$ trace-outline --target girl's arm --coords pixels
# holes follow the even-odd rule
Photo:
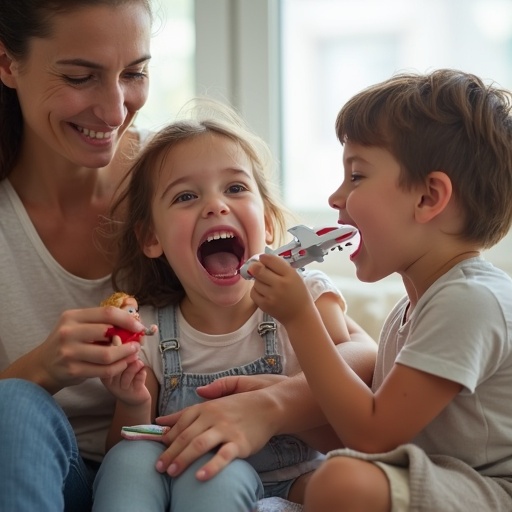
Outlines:
[[[106,446],[107,451],[121,440],[121,427],[152,423],[156,415],[156,406],[158,398],[158,383],[153,371],[147,367],[139,360],[132,364],[121,374],[113,378],[103,380],[104,385],[117,399],[114,415],[107,435]]]

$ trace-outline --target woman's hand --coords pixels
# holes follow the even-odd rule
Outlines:
[[[23,378],[36,382],[51,393],[55,393],[65,387],[78,384],[89,378],[96,377],[107,379],[121,373],[132,363],[138,359],[139,343],[133,342],[118,346],[112,346],[94,343],[98,341],[107,342],[106,332],[109,327],[116,326],[136,331],[144,330],[144,326],[127,312],[115,307],[98,307],[85,309],[68,310],[61,314],[55,327],[43,343],[17,360],[1,374],[2,378],[15,377]]]

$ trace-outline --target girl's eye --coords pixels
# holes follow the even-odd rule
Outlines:
[[[362,175],[358,173],[354,172],[351,175],[351,182],[356,182],[362,179]]]
[[[229,187],[228,190],[229,193],[234,193],[234,194],[242,192],[247,190],[247,189],[244,185],[240,184],[234,184]]]
[[[181,202],[187,202],[192,200],[197,197],[193,194],[188,192],[187,193],[183,193],[179,195],[175,198],[174,202],[180,203]]]
[[[129,307],[127,310],[128,313],[133,314],[137,313],[137,309],[134,307]]]

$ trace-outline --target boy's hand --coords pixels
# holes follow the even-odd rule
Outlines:
[[[300,274],[280,257],[272,254],[261,254],[259,261],[250,266],[250,274],[256,279],[250,296],[258,306],[285,326],[300,315],[301,310],[314,307],[314,302]]]

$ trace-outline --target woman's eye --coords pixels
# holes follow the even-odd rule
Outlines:
[[[148,77],[147,71],[143,70],[144,71],[140,71],[126,72],[125,75],[128,79],[138,80],[142,80]]]
[[[91,81],[91,77],[92,76],[88,75],[87,76],[75,77],[67,76],[63,76],[64,80],[73,85],[81,85],[88,82],[90,79]]]
[[[351,176],[351,182],[356,182],[362,179],[362,175],[358,173],[352,173]]]

